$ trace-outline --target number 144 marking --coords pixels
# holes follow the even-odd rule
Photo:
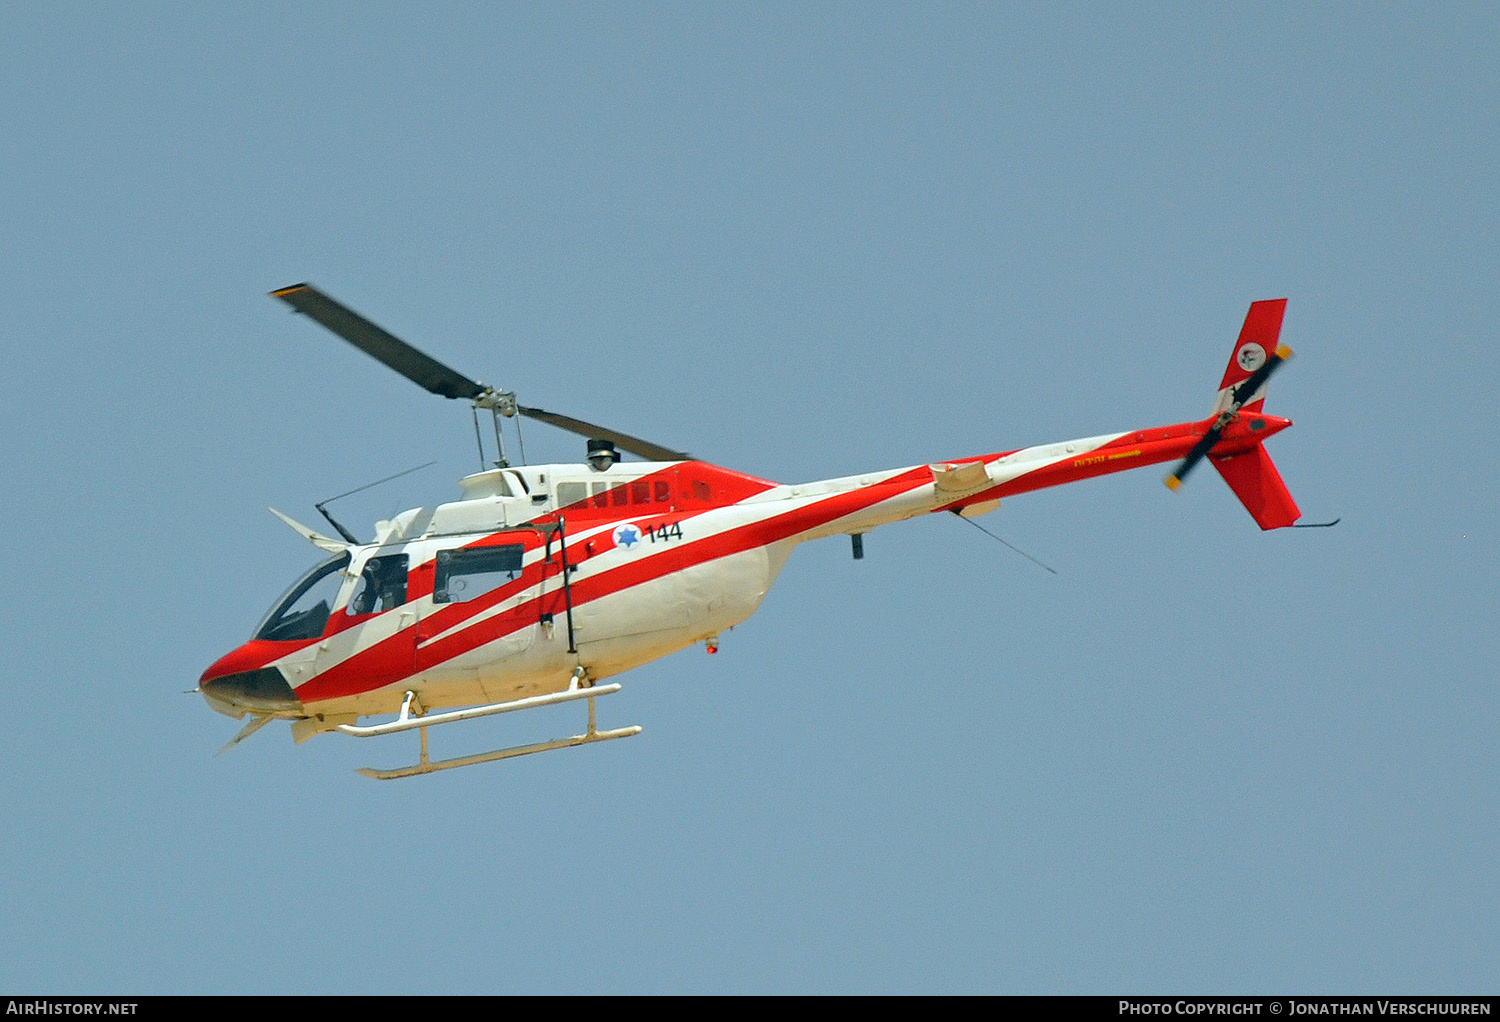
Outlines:
[[[666,523],[654,528],[648,528],[644,530],[652,543],[664,543],[674,540],[681,540],[684,536],[679,522]]]

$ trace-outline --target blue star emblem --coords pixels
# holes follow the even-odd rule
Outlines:
[[[626,525],[620,528],[616,531],[615,536],[616,542],[628,549],[632,547],[640,540],[640,533],[635,527]]]

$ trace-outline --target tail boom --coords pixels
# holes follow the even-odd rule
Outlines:
[[[1097,437],[985,456],[989,478],[995,485],[939,509],[952,510],[975,503],[1180,459],[1204,437],[1216,420],[1210,419]],[[1266,415],[1247,415],[1226,427],[1210,458],[1216,463],[1259,449],[1264,440],[1293,424],[1289,419]]]
[[[1209,418],[1129,432],[1101,435],[874,474],[778,488],[777,496],[813,498],[804,514],[810,519],[796,528],[798,540],[840,533],[855,533],[931,511],[983,514],[1006,497],[1165,462],[1181,462],[1167,483],[1174,488],[1198,460],[1210,461],[1262,530],[1291,526],[1301,514],[1262,444],[1293,422],[1263,412],[1266,381],[1292,353],[1278,342],[1286,299],[1253,302],[1222,377],[1215,407]]]

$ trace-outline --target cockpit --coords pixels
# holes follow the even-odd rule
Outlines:
[[[253,638],[259,640],[283,641],[312,639],[322,635],[345,577],[344,570],[350,562],[350,555],[345,553],[316,565],[301,577],[274,605],[254,631]]]
[[[305,573],[275,604],[254,631],[252,639],[276,641],[309,640],[323,635],[349,572],[351,557],[346,553],[323,561]],[[402,606],[407,600],[409,557],[404,552],[369,556],[363,564],[343,612],[351,617],[376,614]]]

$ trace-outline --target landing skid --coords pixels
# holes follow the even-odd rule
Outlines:
[[[590,688],[577,687],[582,678],[576,674],[573,684],[562,692],[423,716],[412,716],[411,709],[416,694],[408,692],[397,720],[373,726],[338,725],[337,730],[358,737],[371,737],[416,729],[421,730],[420,762],[407,767],[385,770],[362,768],[358,772],[367,777],[384,780],[413,776],[635,735],[642,730],[640,725],[601,731],[596,726],[594,698],[620,691],[619,683]],[[588,726],[584,734],[532,744],[511,747],[473,755],[434,761],[428,757],[427,728],[446,723],[571,701],[588,699]]]

